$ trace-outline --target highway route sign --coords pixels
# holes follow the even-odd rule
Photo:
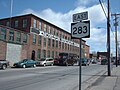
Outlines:
[[[82,21],[84,22],[71,23],[71,38],[89,38],[90,36],[90,21]]]

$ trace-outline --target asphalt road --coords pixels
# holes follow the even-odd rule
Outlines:
[[[26,69],[20,68],[11,68],[4,70],[0,70],[0,90],[78,90],[79,80],[79,66],[48,66],[46,67],[27,68]],[[85,90],[86,87],[87,89],[92,81],[93,81],[103,73],[107,70],[105,65],[91,65],[89,66],[82,66],[82,89]]]

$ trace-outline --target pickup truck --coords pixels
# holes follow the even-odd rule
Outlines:
[[[9,62],[6,60],[0,60],[0,69],[4,69],[4,70],[9,66]]]

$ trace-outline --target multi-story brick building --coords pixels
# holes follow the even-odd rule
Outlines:
[[[35,60],[41,59],[39,58],[43,57],[56,57],[61,52],[66,52],[73,53],[79,55],[79,39],[71,39],[71,34],[68,32],[38,17],[32,14],[28,14],[26,15],[19,16],[8,18],[0,19],[0,59],[6,59],[12,62],[18,61],[22,59],[27,58]],[[82,40],[82,50],[83,54],[82,57],[84,57],[85,53],[86,41],[84,40]],[[89,54],[89,50],[88,52],[86,54]],[[88,44],[87,46],[89,47]]]
[[[85,45],[85,58],[89,59],[90,58],[90,54],[88,54],[90,50],[90,49],[89,45]]]

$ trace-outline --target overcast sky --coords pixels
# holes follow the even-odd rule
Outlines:
[[[83,12],[88,11],[88,20],[90,20],[90,38],[84,39],[86,42],[90,47],[90,52],[96,51],[107,51],[106,45],[107,46],[106,42],[107,38],[106,29],[107,25],[106,24],[106,18],[104,13],[99,2],[99,0],[13,0],[12,15],[13,16],[15,16],[27,14],[31,13],[36,15],[57,26],[69,32],[71,31],[72,15],[76,13],[80,13]],[[11,16],[10,11],[11,11],[10,6],[11,5],[10,2],[12,0],[0,0],[0,19],[3,18],[9,17]],[[111,13],[120,13],[120,4],[119,6],[120,0],[110,0],[110,9]],[[114,53],[115,53],[115,42],[114,37],[115,37],[114,33],[114,29],[113,22],[114,17],[111,17],[111,29],[112,27],[111,34],[111,52]],[[107,0],[101,0],[104,6],[104,7],[107,15]],[[118,38],[120,33],[119,34],[120,29],[119,31],[118,29]],[[98,30],[98,27],[102,27],[100,28]],[[119,18],[118,21],[120,20]],[[119,29],[119,27],[117,28]],[[120,41],[119,39],[118,41]]]

